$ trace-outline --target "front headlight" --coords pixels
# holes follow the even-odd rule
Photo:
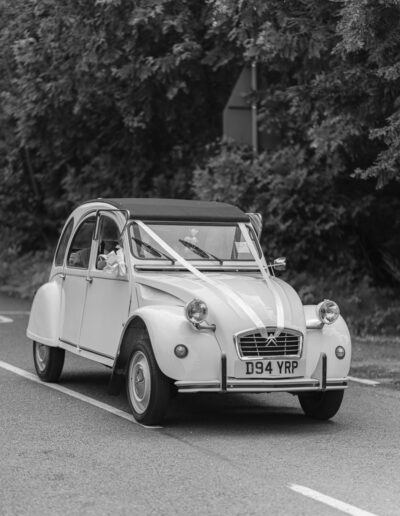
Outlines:
[[[207,316],[208,310],[206,303],[199,299],[194,299],[188,303],[185,307],[185,314],[187,318],[192,324],[196,325],[201,322],[205,320]]]
[[[330,300],[325,300],[317,305],[316,310],[317,315],[321,322],[328,325],[334,323],[338,318],[340,314],[340,310],[337,304]]]

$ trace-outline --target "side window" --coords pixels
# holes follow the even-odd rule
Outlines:
[[[96,217],[90,217],[82,222],[75,234],[68,253],[67,261],[68,267],[84,268],[84,269],[88,268],[89,262],[92,238],[96,221]]]
[[[59,242],[58,247],[56,251],[55,258],[54,262],[56,266],[61,266],[63,263],[64,258],[68,243],[72,231],[73,225],[73,220],[72,218],[63,232]]]
[[[113,258],[118,255],[118,250],[123,250],[120,236],[120,232],[118,227],[114,220],[104,215],[101,220],[99,236],[99,243],[96,262],[96,268],[101,270],[110,268],[110,258],[106,257],[112,253]]]

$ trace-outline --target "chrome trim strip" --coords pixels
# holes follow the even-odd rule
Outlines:
[[[286,383],[281,384],[261,385],[254,385],[251,383],[234,383],[230,384],[228,381],[228,388],[234,389],[243,388],[247,389],[258,388],[262,388],[265,390],[271,389],[272,390],[283,389],[287,390],[294,389],[302,389],[306,387],[318,387],[318,382],[312,382],[307,384],[301,383],[286,384]]]
[[[220,392],[222,391],[219,381],[218,384],[213,385],[209,384],[202,384],[202,383],[184,386],[177,386],[180,392],[183,392],[187,390],[214,390]]]
[[[331,387],[338,386],[342,387],[343,386],[347,387],[348,385],[348,381],[346,380],[330,380],[332,381],[327,381],[326,386],[326,388]]]
[[[71,342],[65,339],[59,338],[59,341],[65,344],[72,346],[76,348],[80,348],[79,347],[78,345]]]
[[[322,370],[321,387],[324,391],[326,389],[327,383],[327,357],[326,353],[321,353],[322,361]]]
[[[179,380],[174,382],[177,387],[189,387],[201,385],[205,386],[216,387],[220,387],[221,384],[219,380],[207,380],[195,382],[191,381]]]
[[[286,378],[280,379],[276,378],[272,380],[247,379],[228,378],[227,385],[244,386],[254,386],[271,387],[275,386],[279,387],[286,386],[284,387],[299,386],[319,386],[319,380],[312,378],[308,379],[296,378],[291,379]]]
[[[75,348],[79,351],[80,350],[96,355],[113,360],[115,358],[111,356],[106,354],[91,350],[91,349],[81,346],[75,344],[64,339],[60,338],[59,337],[59,341]]]
[[[225,353],[221,353],[221,388],[223,392],[226,391],[227,387],[227,358]]]
[[[233,335],[234,342],[236,349],[237,354],[239,359],[243,361],[251,361],[274,360],[280,360],[284,359],[288,360],[293,359],[300,359],[302,355],[304,343],[304,336],[302,332],[288,328],[283,328],[282,333],[290,333],[296,336],[300,337],[299,348],[299,353],[295,355],[277,355],[265,357],[245,357],[240,354],[239,343],[239,338],[251,333],[255,333],[260,329],[256,328],[252,328],[237,333]],[[274,327],[264,327],[268,331],[274,331]]]

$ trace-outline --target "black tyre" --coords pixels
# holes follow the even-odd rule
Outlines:
[[[171,395],[171,380],[162,373],[156,362],[149,338],[146,336],[139,340],[134,344],[128,364],[126,375],[126,391],[131,410],[136,420],[147,425],[155,425],[161,423],[167,411]]]
[[[332,391],[328,391],[313,393],[303,393],[298,395],[300,404],[304,412],[307,416],[315,419],[324,420],[332,418],[338,411],[342,402],[344,394],[344,390],[334,390]]]
[[[58,381],[63,368],[65,356],[65,350],[34,342],[33,345],[33,358],[36,371],[40,379],[46,382],[54,382]]]

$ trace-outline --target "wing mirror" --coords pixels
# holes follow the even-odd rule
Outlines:
[[[278,271],[285,271],[286,269],[286,257],[279,257],[275,259],[273,263],[273,268]]]

